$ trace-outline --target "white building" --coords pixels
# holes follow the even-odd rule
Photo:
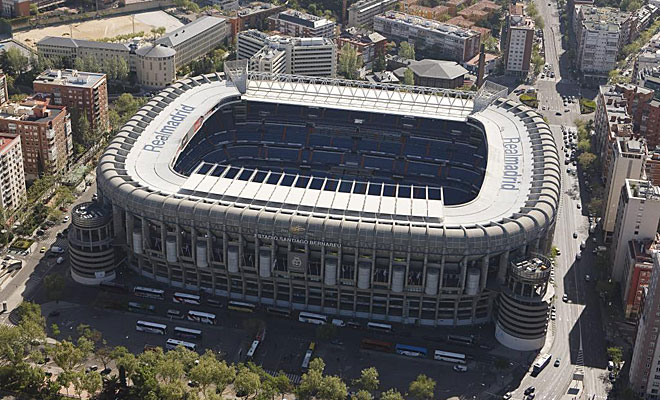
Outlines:
[[[155,44],[173,48],[176,52],[176,69],[189,63],[194,60],[203,56],[220,46],[225,39],[229,36],[230,32],[227,20],[223,18],[204,16],[190,23],[171,32],[156,40]]]
[[[374,17],[379,14],[383,13],[394,8],[398,0],[361,0],[352,4],[348,9],[348,27],[370,26],[373,25]]]
[[[137,79],[144,86],[152,88],[161,88],[167,86],[176,79],[175,57],[177,52],[174,49],[159,45],[153,46],[145,46],[140,48],[135,51],[135,68]]]
[[[632,240],[651,239],[655,237],[660,219],[660,187],[654,186],[648,181],[632,179],[626,179],[624,185],[621,189],[621,194],[618,209],[612,246],[613,263],[612,268],[612,278],[618,282],[622,281],[628,244]]]
[[[320,17],[306,13],[294,10],[286,10],[268,18],[269,28],[285,35],[297,37],[321,37],[334,38],[336,34],[337,24],[333,21]]]
[[[389,39],[403,40],[413,43],[420,43],[423,47],[438,50],[435,58],[465,63],[478,54],[481,41],[480,33],[468,29],[398,12],[389,11],[384,14],[375,16],[373,29]]]
[[[579,10],[576,23],[576,33],[577,43],[576,66],[584,75],[607,76],[610,70],[615,69],[618,53],[628,41],[631,21],[630,14],[611,8],[582,5]]]
[[[21,143],[21,137],[16,134],[2,133],[0,136],[0,176],[3,177],[0,183],[0,206],[5,210],[10,211],[16,209],[25,202],[26,196],[26,186]]]
[[[606,198],[603,204],[603,230],[606,236],[607,241],[615,230],[615,224],[617,217],[617,211],[621,194],[621,189],[627,179],[640,179],[642,175],[647,152],[645,142],[625,137],[620,137],[612,143],[612,155],[609,164],[609,168],[605,184],[605,192]]]
[[[504,51],[505,69],[508,74],[525,75],[529,72],[534,37],[535,25],[532,18],[522,15],[510,15],[508,18],[507,34]]]
[[[336,73],[337,53],[335,43],[330,39],[321,37],[313,38],[297,38],[275,35],[268,35],[256,30],[249,30],[239,33],[237,42],[239,59],[249,59],[249,69],[255,71],[281,73],[321,77],[334,77]]]

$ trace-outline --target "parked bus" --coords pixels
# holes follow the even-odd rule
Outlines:
[[[155,314],[156,311],[155,306],[148,304],[141,303],[135,302],[128,302],[128,310],[132,312],[143,313]]]
[[[471,336],[450,335],[449,335],[447,337],[447,341],[466,345],[473,345],[474,343],[474,338]]]
[[[196,351],[196,345],[193,343],[188,342],[171,338],[166,340],[166,349],[168,350],[172,350],[179,346],[182,346],[192,351]]]
[[[367,328],[372,330],[381,332],[390,333],[392,330],[392,326],[388,324],[371,322],[367,322]]]
[[[178,327],[178,326],[174,328],[174,336],[175,336],[182,339],[187,339],[200,340],[202,336],[202,331],[200,330],[187,328],[183,327]]]
[[[198,305],[201,303],[201,299],[199,295],[189,294],[187,293],[177,292],[173,294],[173,302],[178,303],[190,304],[194,305]]]
[[[397,354],[403,355],[411,357],[427,357],[427,350],[426,348],[407,345],[402,344],[398,344],[394,347]]]
[[[458,364],[466,364],[466,355],[459,353],[448,352],[440,350],[435,350],[434,355],[434,359],[440,361],[444,361],[453,363]]]
[[[319,325],[325,325],[327,322],[327,317],[324,315],[307,312],[300,312],[298,318],[299,322],[308,323]]]
[[[248,360],[252,360],[258,347],[260,343],[260,341],[258,340],[254,340],[252,343],[252,344],[246,355]]]
[[[159,299],[164,299],[164,290],[146,287],[139,286],[135,286],[133,291],[136,296],[143,297]]]
[[[268,307],[267,306],[266,311],[271,314],[287,318],[291,316],[291,311],[287,309],[285,309],[274,307]]]
[[[167,326],[163,324],[155,323],[141,320],[136,323],[136,331],[151,333],[164,335],[167,331]]]
[[[366,338],[361,341],[361,347],[364,349],[380,351],[385,352],[392,352],[393,348],[393,343],[387,342],[371,339]]]
[[[187,315],[187,319],[191,321],[203,323],[208,324],[215,324],[216,316],[215,314],[196,311],[190,310]]]
[[[228,302],[228,309],[230,310],[244,312],[252,313],[255,309],[256,307],[254,304],[232,300]]]
[[[533,365],[532,377],[533,376],[535,376],[539,374],[548,364],[551,358],[551,354],[542,354]]]
[[[100,282],[99,287],[103,290],[110,292],[119,293],[127,293],[128,291],[126,286],[122,284],[116,282],[110,281],[106,282]]]
[[[309,367],[309,364],[313,355],[313,354],[315,347],[315,342],[311,342],[305,355],[302,363],[301,368],[303,372],[307,372]]]

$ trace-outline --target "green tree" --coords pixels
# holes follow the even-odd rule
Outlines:
[[[413,71],[409,68],[407,68],[404,73],[404,77],[403,82],[404,85],[414,85],[414,76]]]
[[[591,144],[589,140],[580,140],[578,143],[577,148],[582,152],[586,152],[590,151],[591,147]]]
[[[259,375],[246,367],[239,368],[239,370],[234,381],[234,386],[238,396],[242,397],[247,399],[257,394],[259,390],[261,385],[261,381]]]
[[[590,169],[593,167],[595,160],[596,162],[596,157],[593,153],[587,152],[583,153],[578,156],[578,162],[584,170],[585,169]]]
[[[199,358],[199,362],[195,366],[191,368],[188,375],[190,379],[198,383],[202,392],[206,395],[208,387],[212,384],[215,384],[218,391],[222,392],[227,385],[234,380],[236,376],[235,369],[224,361],[219,361],[213,352],[209,350]]]
[[[612,346],[614,347],[608,347],[607,349],[607,353],[608,357],[615,365],[619,365],[622,362],[623,356],[622,348],[620,347]]]
[[[372,68],[374,72],[380,72],[385,70],[386,68],[386,64],[385,55],[381,53],[376,56],[373,62],[373,68]]]
[[[420,374],[414,381],[410,383],[409,388],[409,393],[416,399],[420,400],[429,399],[433,399],[436,382],[424,374]]]
[[[75,372],[75,369],[82,365],[83,362],[86,358],[87,354],[86,350],[75,345],[70,341],[64,340],[51,347],[50,352],[53,362],[65,372]],[[63,383],[64,386],[67,386]]]
[[[53,274],[47,275],[44,279],[44,283],[47,295],[49,299],[58,303],[62,297],[64,293],[65,285],[65,280],[60,274],[54,273]]]
[[[372,400],[373,398],[372,394],[369,392],[365,390],[359,390],[355,395],[353,398],[353,399],[358,400]]]
[[[94,396],[102,387],[102,379],[100,374],[96,371],[89,371],[83,375],[81,385],[82,383],[82,389],[87,392],[90,397]]]
[[[6,74],[11,75],[15,77],[25,72],[29,64],[29,59],[18,49],[13,47],[1,52],[0,53],[0,65]]]
[[[358,52],[357,47],[350,44],[346,44],[341,48],[339,57],[338,66],[338,72],[346,78],[352,80],[356,80],[359,76],[359,70],[362,66],[362,58]]]
[[[277,392],[283,400],[285,394],[288,393],[292,390],[292,386],[290,381],[288,377],[284,373],[280,371],[277,376],[274,377],[274,384],[277,390]]]
[[[317,398],[321,400],[342,400],[346,399],[347,395],[347,387],[345,383],[337,376],[327,376],[323,378],[322,384],[318,392]]]
[[[398,54],[402,58],[415,60],[415,45],[412,43],[406,41],[402,41],[399,45]]]
[[[128,78],[130,70],[129,67],[128,63],[125,58],[121,57],[117,57],[116,60],[116,79],[119,81],[124,81]]]
[[[379,373],[375,367],[371,367],[362,370],[361,373],[360,378],[354,380],[353,384],[360,388],[369,392],[375,392],[378,388],[380,384],[379,379]]]
[[[301,382],[296,389],[296,395],[298,399],[304,400],[311,399],[317,395],[324,383],[323,375],[323,371],[325,367],[323,360],[319,358],[315,358],[310,363],[308,372],[302,375]]]

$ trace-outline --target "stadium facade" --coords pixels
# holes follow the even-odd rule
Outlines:
[[[147,277],[175,286],[279,307],[320,312],[326,314],[436,326],[479,324],[493,319],[499,293],[508,290],[505,282],[514,262],[549,250],[560,196],[560,162],[554,139],[544,119],[529,107],[504,99],[502,89],[486,85],[479,93],[247,72],[239,68],[222,74],[199,76],[175,83],[152,98],[120,131],[100,160],[97,173],[99,199],[112,214],[115,241],[126,250],[130,267]],[[522,336],[510,322],[503,335]],[[538,336],[523,346],[535,347]]]

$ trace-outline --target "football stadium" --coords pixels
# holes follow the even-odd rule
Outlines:
[[[128,266],[142,275],[169,285],[275,307],[347,317],[435,326],[480,324],[493,319],[513,264],[547,252],[552,238],[560,193],[560,166],[557,148],[547,125],[536,111],[506,99],[506,89],[488,83],[477,92],[473,92],[250,72],[238,67],[221,74],[202,75],[177,82],[153,97],[122,129],[100,159],[97,174],[99,201],[112,217],[111,228],[116,241],[126,253]],[[105,266],[100,272],[91,264],[72,272],[77,281],[90,285],[114,278],[114,268]],[[525,321],[513,320],[503,328],[513,336],[525,334]]]

